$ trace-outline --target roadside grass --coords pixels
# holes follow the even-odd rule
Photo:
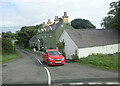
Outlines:
[[[120,53],[114,53],[116,54],[111,55],[113,54],[109,55],[111,54],[107,55],[109,54],[103,54],[91,55],[85,58],[80,58],[82,59],[77,60],[76,64],[88,65],[94,67],[104,69],[111,70],[120,71],[120,68],[118,67],[119,65],[118,64],[118,60],[120,57],[119,58],[120,54]]]
[[[22,56],[17,52],[13,54],[6,54],[8,53],[3,54],[1,60],[0,58],[0,62],[4,62],[2,63],[7,62],[20,58]]]
[[[28,52],[32,50],[33,49],[27,48],[22,48],[23,50],[28,51]]]
[[[2,61],[2,54],[0,54],[0,64]]]

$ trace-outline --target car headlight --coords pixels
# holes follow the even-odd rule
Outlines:
[[[66,58],[63,57],[62,59],[64,60]]]
[[[49,57],[49,60],[53,60],[53,59]]]

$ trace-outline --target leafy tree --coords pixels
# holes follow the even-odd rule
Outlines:
[[[71,21],[72,28],[73,27],[76,29],[95,29],[96,28],[90,21],[85,19],[78,18]]]
[[[35,28],[37,29],[41,29],[42,28],[42,24],[38,25],[36,25]]]
[[[14,47],[11,41],[11,39],[6,38],[2,38],[2,54],[7,53],[13,53],[13,49]],[[14,50],[15,50],[15,49],[14,48]]]
[[[62,22],[64,20],[61,18],[59,18],[59,21]]]
[[[2,37],[6,38],[15,39],[15,34],[10,31],[6,32],[2,32]]]
[[[116,2],[111,2],[110,5],[110,11],[108,12],[108,16],[105,17],[102,21],[101,26],[104,28],[112,28],[119,29],[120,31],[120,23],[119,25],[120,21],[120,1]]]
[[[28,48],[29,46],[29,41],[33,36],[37,34],[38,29],[41,29],[42,28],[42,24],[34,26],[26,26],[22,27],[20,31],[17,31],[15,35],[16,39],[18,39],[18,41],[21,47]]]

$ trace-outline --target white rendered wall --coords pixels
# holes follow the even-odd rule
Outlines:
[[[83,57],[87,57],[88,55],[95,54],[112,54],[118,52],[120,52],[120,49],[119,51],[118,46],[120,46],[120,44],[111,44],[113,45],[100,46],[96,47],[82,48],[78,49],[77,54],[79,58]]]
[[[71,55],[75,54],[75,51],[79,50],[78,49],[78,48],[74,42],[73,41],[65,30],[64,31],[59,40],[59,41],[63,41],[64,38],[65,46],[64,50],[66,54],[66,58],[69,59],[71,59]]]

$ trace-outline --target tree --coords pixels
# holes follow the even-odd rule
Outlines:
[[[76,29],[95,29],[96,28],[90,21],[85,19],[78,18],[71,21],[72,28],[73,27]]]
[[[13,50],[14,46],[12,44],[11,39],[6,38],[2,38],[2,54],[7,53],[13,53]]]
[[[36,36],[37,30],[34,26],[30,26],[26,27],[27,26],[23,27],[22,27],[20,31],[16,32],[16,38],[18,39],[19,43],[22,47],[27,48],[29,47],[29,41],[35,34]]]
[[[63,22],[63,20],[60,16],[59,21],[62,22]]]
[[[6,38],[15,39],[15,34],[10,31],[6,32],[2,32],[2,37]]]
[[[16,32],[15,36],[18,41],[20,46],[26,48],[30,47],[29,46],[29,41],[33,36],[37,34],[38,29],[41,29],[42,28],[42,24],[34,26],[23,26],[20,31],[16,31]]]
[[[120,31],[120,23],[119,25],[120,21],[120,1],[116,2],[111,2],[110,5],[110,11],[108,12],[108,16],[105,17],[102,21],[101,26],[104,28],[108,28],[106,29],[111,28],[119,29]]]

